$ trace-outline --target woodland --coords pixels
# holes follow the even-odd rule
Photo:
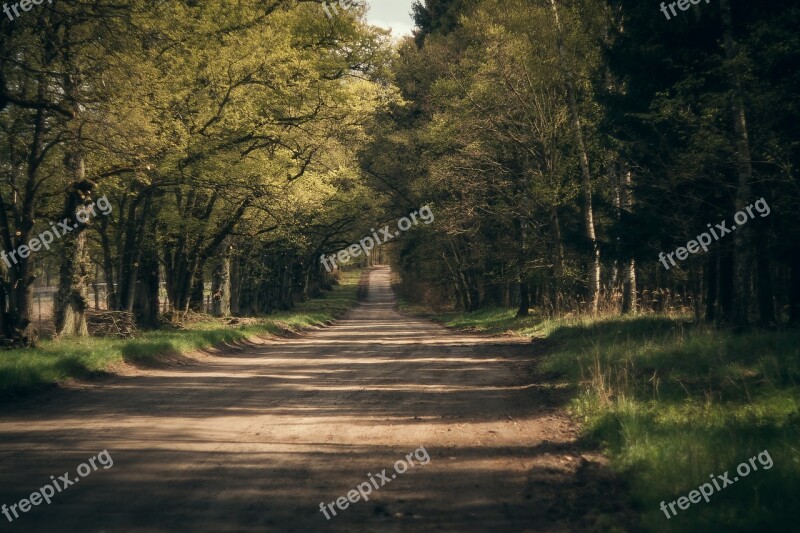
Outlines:
[[[233,8],[220,2],[91,1],[45,4],[4,22],[0,34],[0,241],[5,251],[16,250],[56,221],[68,218],[79,226],[52,245],[14,263],[0,263],[0,334],[7,345],[34,345],[38,334],[32,320],[32,294],[45,277],[56,288],[52,317],[54,336],[85,335],[90,285],[105,283],[104,309],[132,313],[139,327],[152,328],[203,308],[204,295],[213,297],[212,314],[246,316],[288,309],[334,283],[319,261],[375,227],[429,203],[437,213],[437,223],[403,237],[392,253],[404,296],[423,295],[433,306],[471,311],[496,306],[514,307],[522,317],[534,308],[548,314],[690,310],[695,320],[739,328],[795,323],[800,319],[800,240],[798,236],[798,7],[790,2],[720,2],[695,6],[669,22],[653,7],[632,0],[526,1],[430,0],[414,5],[415,36],[398,40],[362,19],[367,5],[355,4],[334,17],[321,16],[319,2],[246,0]],[[772,210],[668,271],[657,258],[763,197]],[[104,195],[114,212],[82,223],[75,211]]]

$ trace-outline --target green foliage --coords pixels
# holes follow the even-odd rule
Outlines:
[[[94,221],[88,229],[87,253],[76,261],[91,274],[90,256],[101,269],[92,281],[115,287],[107,302],[111,309],[136,311],[139,321],[152,327],[158,283],[165,280],[170,307],[179,312],[199,307],[208,275],[219,275],[220,263],[235,264],[236,293],[256,294],[258,298],[238,304],[255,313],[288,308],[326,283],[316,258],[365,233],[383,207],[366,185],[356,155],[368,138],[366,128],[377,111],[396,99],[387,66],[393,54],[388,31],[367,25],[364,9],[352,9],[331,21],[322,15],[318,4],[295,2],[185,2],[157,3],[126,0],[79,3],[31,12],[0,34],[4,60],[0,62],[0,228],[1,247],[10,251],[62,216],[65,190],[78,178],[64,165],[79,156],[87,180],[112,202],[113,214]],[[56,272],[62,259],[60,240],[51,251],[37,251],[22,268],[9,270],[0,262],[0,300],[15,323],[28,323],[30,294],[8,290],[32,283],[34,273]],[[86,287],[72,287],[62,293],[79,295]],[[78,269],[69,266],[62,278]]]
[[[631,480],[632,493],[650,529],[703,531],[712,528],[788,530],[799,502],[794,488],[800,479],[800,366],[800,332],[794,331],[738,334],[685,324],[681,319],[649,318],[625,321],[610,319],[574,326],[561,326],[547,337],[559,346],[542,367],[552,370],[565,370],[581,384],[581,393],[572,404],[574,413],[584,419],[588,438],[601,444],[610,453],[615,466]],[[775,468],[748,476],[713,497],[712,502],[694,505],[669,521],[657,507],[662,500],[672,501],[707,481],[709,475],[731,470],[766,448],[775,462]]]

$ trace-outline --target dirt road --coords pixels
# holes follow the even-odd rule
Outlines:
[[[560,413],[567,395],[534,377],[530,371],[535,352],[531,345],[450,333],[436,325],[394,312],[388,269],[371,272],[368,299],[337,324],[300,337],[253,344],[244,350],[200,358],[196,364],[154,371],[139,371],[74,388],[43,394],[5,412],[0,420],[0,503],[10,506],[66,471],[75,479],[77,466],[106,448],[114,461],[112,468],[100,469],[11,522],[0,514],[0,530],[7,531],[479,531],[569,531],[594,529],[597,512],[617,508],[620,490],[598,457],[576,448],[574,426]],[[320,502],[331,503],[384,469],[394,473],[394,464],[423,445],[431,461],[412,467],[372,493],[369,501],[357,501],[328,521],[320,511]]]

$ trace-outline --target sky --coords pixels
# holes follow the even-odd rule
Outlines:
[[[410,36],[413,25],[410,13],[413,0],[367,0],[370,6],[370,10],[367,17],[371,24],[388,28],[391,27],[393,31],[393,37],[397,38],[405,34]]]

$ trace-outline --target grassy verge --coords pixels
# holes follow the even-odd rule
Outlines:
[[[791,531],[795,526],[800,500],[796,487],[800,486],[800,332],[796,330],[739,334],[691,324],[686,317],[643,316],[630,318],[610,317],[594,319],[577,317],[554,320],[531,317],[515,320],[513,310],[492,310],[466,314],[444,314],[431,316],[449,326],[493,333],[508,332],[547,339],[541,371],[557,373],[577,386],[569,409],[584,422],[585,438],[604,447],[616,469],[629,480],[633,502],[642,512],[642,526],[651,531]],[[739,480],[697,503],[669,518],[659,508],[661,500],[669,504],[726,471]],[[766,449],[774,465],[755,459],[758,470],[741,477],[735,469]]]
[[[145,332],[130,340],[103,338],[72,338],[59,341],[44,341],[35,349],[20,349],[0,351],[0,396],[14,395],[35,390],[71,378],[87,377],[101,372],[113,364],[121,362],[146,363],[168,355],[182,354],[220,344],[241,341],[253,336],[264,334],[277,334],[323,324],[338,317],[355,304],[360,271],[343,272],[339,284],[323,298],[310,300],[299,304],[295,311],[278,313],[238,326],[231,326],[221,319],[188,324],[186,329]]]

